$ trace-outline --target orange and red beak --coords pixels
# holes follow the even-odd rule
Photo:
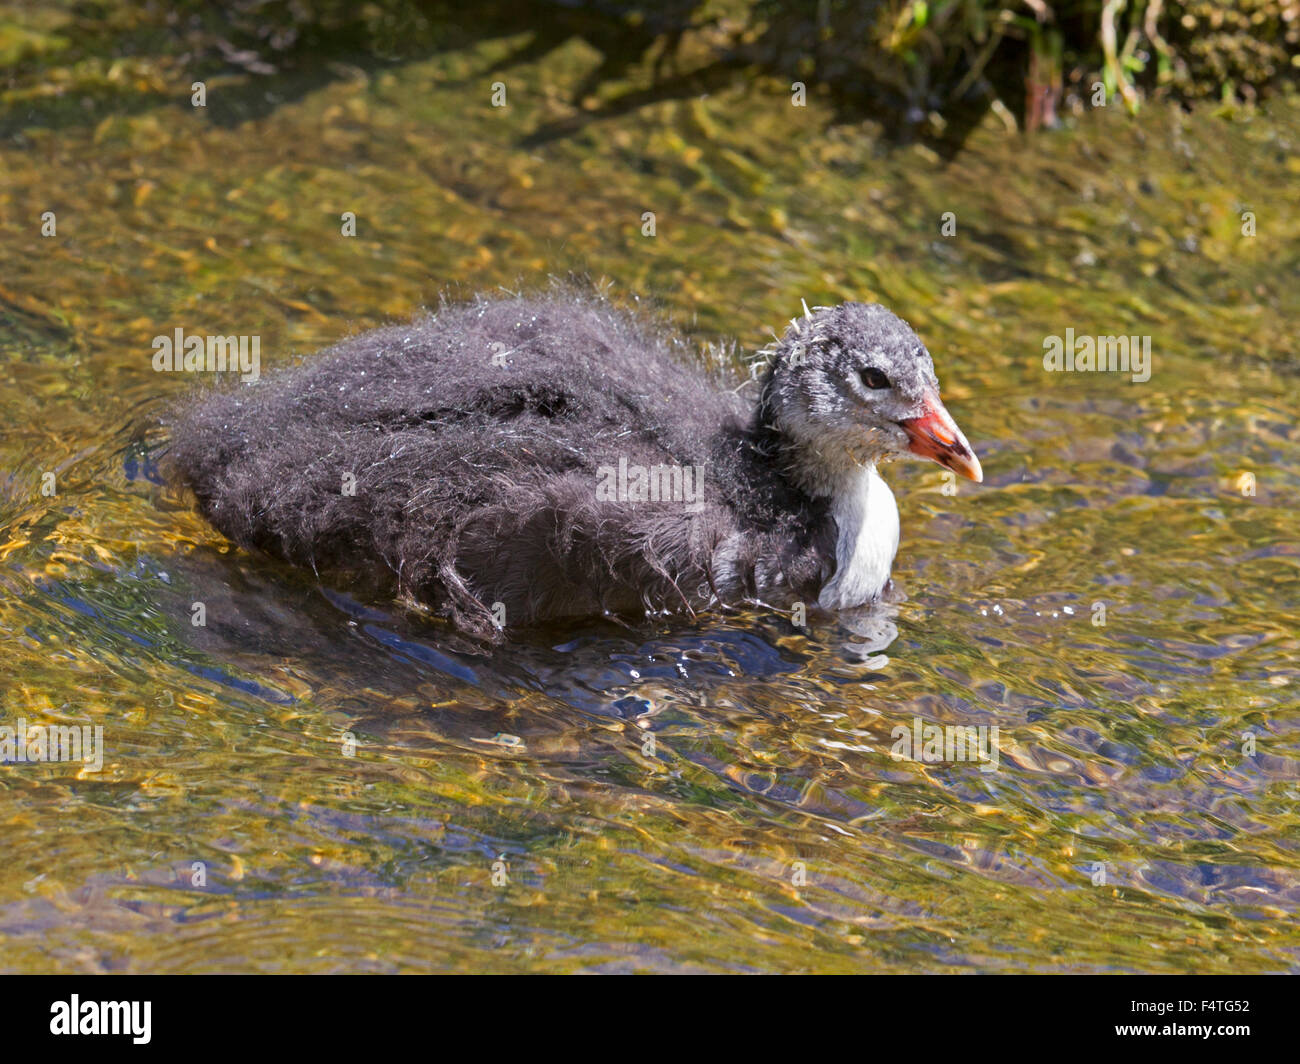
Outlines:
[[[937,393],[932,393],[924,399],[924,411],[921,416],[900,421],[909,438],[909,449],[912,453],[929,459],[975,482],[981,482],[983,478],[980,463],[963,434],[945,408]]]

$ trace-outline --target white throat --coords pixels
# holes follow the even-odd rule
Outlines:
[[[877,473],[874,465],[861,465],[845,472],[832,490],[831,514],[837,525],[836,559],[837,565],[835,575],[822,589],[818,602],[824,609],[843,609],[862,605],[877,598],[887,584],[899,541],[899,520],[896,502],[891,490]]]

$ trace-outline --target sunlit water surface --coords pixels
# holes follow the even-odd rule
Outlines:
[[[1295,426],[1300,109],[1282,104],[1256,117],[1101,114],[1030,141],[983,129],[950,164],[923,147],[879,148],[869,127],[843,126],[763,85],[575,111],[567,94],[600,60],[580,41],[505,65],[515,102],[503,112],[487,106],[490,73],[526,37],[488,40],[417,62],[345,66],[268,104],[239,78],[202,113],[178,99],[86,109],[47,128],[11,113],[0,155],[0,628],[5,646],[0,721],[102,725],[107,755],[99,773],[64,764],[0,765],[0,968],[11,971],[1294,971],[1300,968],[1300,755],[1296,739],[1300,432]],[[777,612],[535,632],[489,653],[390,603],[362,602],[229,545],[158,481],[156,415],[194,382],[151,372],[152,336],[172,330],[260,335],[267,367],[433,301],[442,288],[527,284],[575,269],[611,280],[615,298],[652,297],[700,343],[733,335],[749,354],[807,300],[881,299],[911,321],[934,352],[951,408],[982,456],[987,482],[948,493],[938,467],[890,467],[903,518],[896,614],[867,620],[813,615],[805,632]],[[1065,331],[1152,336],[1152,379],[1043,372],[1042,339]],[[893,728],[916,721],[998,727],[998,767],[893,760]],[[39,212],[57,212],[57,237],[40,237]],[[358,236],[339,235],[344,210],[358,212]],[[643,211],[656,211],[657,236],[641,236]]]

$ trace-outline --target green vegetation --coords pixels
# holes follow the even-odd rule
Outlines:
[[[964,133],[991,107],[1008,126],[1054,126],[1061,113],[1118,100],[1131,111],[1150,96],[1247,102],[1295,87],[1300,71],[1300,0],[1066,0],[814,0],[667,0],[657,3],[610,0],[540,0],[523,55],[537,56],[576,38],[602,53],[586,89],[625,74],[631,63],[652,59],[657,81],[671,83],[684,74],[709,78],[739,77],[746,69],[806,84],[833,97],[844,116],[879,116],[897,133]],[[160,87],[181,74],[209,77],[224,72],[320,74],[323,58],[402,62],[436,50],[514,34],[521,24],[514,0],[484,0],[469,19],[455,4],[409,0],[231,0],[227,3],[181,0],[172,4],[55,3],[42,17],[7,26],[0,6],[0,64],[10,76],[0,113],[66,96],[71,91],[111,94],[130,85]]]

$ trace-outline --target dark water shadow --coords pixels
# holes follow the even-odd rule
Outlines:
[[[474,76],[487,79],[542,60],[578,41],[601,57],[569,95],[575,114],[543,125],[522,139],[521,147],[532,147],[576,135],[593,124],[668,100],[685,100],[735,84],[748,70],[785,79],[804,80],[831,100],[835,123],[878,122],[887,142],[925,141],[950,162],[986,113],[992,96],[987,77],[997,76],[1000,95],[1015,107],[1019,78],[1013,58],[1002,58],[960,98],[943,102],[946,125],[938,135],[921,121],[938,100],[922,99],[876,75],[868,61],[841,47],[814,75],[799,75],[795,61],[804,50],[821,55],[816,14],[783,11],[754,38],[738,45],[716,31],[710,41],[714,58],[685,70],[681,48],[688,35],[714,32],[721,19],[698,0],[668,0],[649,9],[617,2],[560,0],[545,3],[523,24],[516,4],[492,1],[476,5],[471,18],[453,4],[387,0],[354,12],[331,9],[306,13],[238,3],[222,14],[202,4],[178,4],[170,17],[142,17],[121,28],[88,12],[79,13],[69,47],[48,60],[24,57],[3,71],[15,85],[40,79],[46,66],[150,56],[183,70],[174,92],[91,84],[75,94],[14,93],[12,104],[0,105],[0,137],[18,137],[29,127],[57,131],[95,126],[109,116],[131,116],[168,106],[192,115],[191,83],[221,78],[220,90],[209,92],[204,118],[226,128],[258,120],[335,82],[374,75],[437,55],[529,33],[529,38]],[[626,91],[591,109],[582,102],[609,84],[629,80],[640,66],[648,69],[650,85]],[[1007,77],[994,73],[1006,64]]]

